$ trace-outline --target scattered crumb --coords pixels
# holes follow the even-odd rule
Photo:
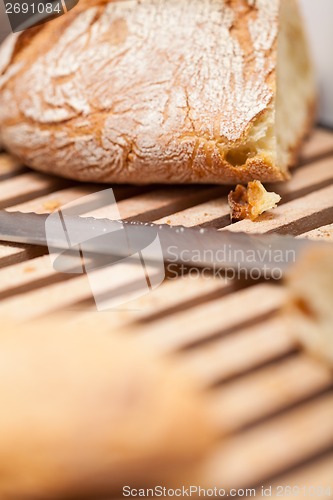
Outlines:
[[[166,224],[170,225],[171,224],[171,220],[169,218],[166,222]]]
[[[329,242],[332,241],[333,243],[333,224],[329,224],[329,225],[318,228],[315,229],[304,234],[298,236],[298,238],[307,238],[315,240],[324,240]]]
[[[24,269],[24,273],[30,273],[35,271],[36,270],[35,267],[31,266],[26,266]]]
[[[318,229],[318,236],[323,239],[332,240],[333,235],[332,231],[324,230],[322,230]]]
[[[234,191],[231,191],[228,196],[228,202],[231,209],[231,219],[236,221],[244,219],[249,218],[249,209],[248,196],[247,189],[241,185],[237,185]]]
[[[58,200],[50,200],[43,203],[43,208],[51,212],[52,212],[60,208],[61,204]]]
[[[260,215],[268,210],[275,208],[281,199],[279,195],[273,192],[267,192],[266,190],[260,181],[253,181],[248,183],[247,188],[241,185],[237,185],[234,191],[229,192],[228,200],[231,210],[231,220],[236,221],[247,219],[255,220]]]

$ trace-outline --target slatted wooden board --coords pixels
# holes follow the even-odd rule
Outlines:
[[[199,275],[194,279],[187,275],[166,279],[163,285],[150,294],[134,301],[129,308],[100,315],[100,321],[107,321],[111,328],[119,328],[141,336],[162,352],[176,352],[180,363],[186,365],[206,391],[206,401],[212,419],[222,438],[204,464],[204,482],[224,489],[268,485],[311,486],[333,486],[333,377],[329,370],[297,347],[281,321],[277,312],[285,297],[284,287],[269,283],[240,283],[230,280]],[[275,232],[333,242],[333,133],[318,128],[305,146],[300,164],[294,171],[292,180],[284,185],[270,187],[282,195],[282,202],[273,214],[264,214],[258,222],[244,221],[230,226],[227,199],[228,187],[196,186],[173,187],[153,186],[148,187],[114,186],[122,219],[152,221],[177,225],[211,227],[256,233]],[[0,242],[0,316],[12,316],[23,321],[63,310],[71,311],[72,321],[83,321],[87,311],[93,310],[94,305],[86,276],[72,276],[56,273],[44,248]],[[105,186],[84,185],[39,174],[27,169],[5,153],[0,154],[0,207],[13,211],[48,213],[70,202]],[[312,496],[301,491],[298,498]],[[315,499],[326,495],[312,494]]]

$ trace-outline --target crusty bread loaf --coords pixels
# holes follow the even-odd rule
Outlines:
[[[96,316],[79,325],[69,324],[65,318],[19,327],[9,323],[2,323],[0,339],[0,500],[93,499],[122,498],[122,487],[129,484],[133,488],[161,485],[172,486],[198,480],[200,459],[213,441],[212,431],[205,415],[206,407],[204,397],[189,376],[171,359],[164,359],[152,352],[137,339],[110,332],[107,321],[96,329]]]
[[[244,183],[252,180],[277,181],[288,178],[288,169],[310,124],[315,100],[313,78],[305,38],[296,0],[129,0],[123,1],[83,0],[70,13],[49,23],[8,39],[0,50],[0,139],[7,148],[33,168],[84,181],[145,183],[160,182]]]

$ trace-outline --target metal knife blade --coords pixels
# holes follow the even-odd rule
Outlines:
[[[121,221],[88,217],[66,216],[62,222],[66,231],[66,235],[59,235],[56,219],[44,214],[9,212],[2,210],[0,214],[0,240],[4,241],[45,246],[49,248],[67,251],[78,246],[83,247],[85,252],[98,255],[126,257],[131,253],[146,249],[146,257],[153,261],[161,258],[161,252],[156,252],[156,246],[150,243],[159,241],[164,260],[198,267],[256,269],[268,272],[278,269],[283,272],[298,259],[299,255],[312,246],[328,245],[325,243],[313,242],[307,239],[295,239],[294,237],[271,234],[267,235],[253,235],[210,229],[188,228],[180,226],[159,225],[147,223]]]

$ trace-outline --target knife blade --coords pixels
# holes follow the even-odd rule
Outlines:
[[[121,220],[97,219],[90,217],[68,216],[61,217],[61,210],[58,218],[47,214],[12,212],[0,210],[0,240],[48,247],[50,251],[70,251],[79,247],[88,254],[120,259],[145,249],[145,256],[152,261],[161,260],[161,254],[164,261],[181,263],[198,267],[225,268],[259,269],[269,273],[278,268],[282,273],[298,259],[299,255],[309,248],[328,244],[319,242],[274,234],[264,235],[253,235],[207,228],[188,228],[181,226],[159,225],[151,223],[129,222]],[[151,243],[159,241],[159,250]],[[59,219],[64,230],[59,231]]]

